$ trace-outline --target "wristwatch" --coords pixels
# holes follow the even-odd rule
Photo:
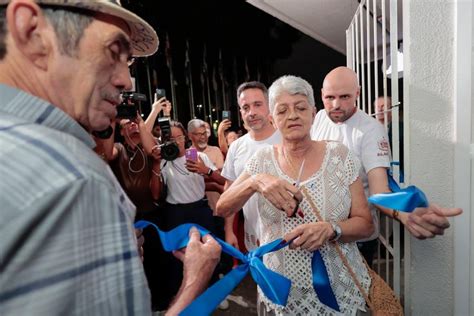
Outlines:
[[[334,233],[334,237],[329,240],[333,242],[336,241],[342,236],[342,231],[340,227],[337,223],[331,223],[331,225],[333,229]]]

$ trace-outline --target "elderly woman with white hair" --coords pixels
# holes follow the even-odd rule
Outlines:
[[[289,248],[265,255],[264,262],[267,267],[291,279],[292,285],[286,307],[277,305],[265,298],[259,288],[259,315],[354,315],[360,310],[365,310],[365,302],[353,279],[342,262],[334,246],[338,243],[365,291],[369,288],[371,280],[354,241],[370,236],[374,229],[359,174],[360,162],[341,142],[311,141],[310,131],[316,112],[313,90],[310,84],[302,78],[291,76],[283,76],[275,81],[269,89],[269,104],[275,126],[281,131],[283,143],[257,151],[248,163],[245,171],[221,197],[217,206],[218,213],[227,216],[239,210],[248,198],[255,193],[259,193],[258,212],[261,225],[260,243],[265,244],[283,236],[285,240],[292,241]],[[339,306],[338,312],[320,301],[313,287],[312,258],[315,250],[319,250],[326,267],[332,289]]]

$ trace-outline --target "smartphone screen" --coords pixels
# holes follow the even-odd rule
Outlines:
[[[225,110],[223,111],[222,112],[222,120],[226,119],[230,119],[230,113],[231,115],[230,111],[226,110]]]
[[[195,148],[188,148],[187,150],[186,148],[185,154],[186,160],[198,161],[197,160],[198,155],[197,153],[197,149]]]
[[[162,97],[166,97],[166,93],[165,89],[158,89],[160,88],[156,89],[156,94],[157,100],[161,99]]]

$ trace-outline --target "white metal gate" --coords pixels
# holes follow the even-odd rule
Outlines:
[[[398,23],[402,13],[400,9],[401,5],[397,0],[361,0],[353,18],[346,31],[347,66],[355,71],[358,75],[362,93],[357,101],[359,108],[371,115],[375,115],[376,109],[372,107],[373,101],[380,96],[384,97],[386,107],[389,89],[388,85],[387,64],[387,48],[390,52],[391,76],[391,90],[392,108],[391,122],[388,123],[387,108],[383,110],[385,118],[384,122],[386,130],[390,123],[392,127],[392,162],[400,162],[399,123],[399,109],[401,104],[399,98],[398,48],[402,40],[398,38],[402,25]],[[382,214],[380,220],[380,231],[378,255],[374,263],[374,268],[393,288],[403,303],[408,292],[408,287],[404,287],[405,281],[403,272],[408,271],[405,265],[409,254],[408,234],[405,240],[405,245],[401,245],[401,236],[405,233],[400,228],[399,223]],[[400,177],[400,165],[393,164],[393,177],[399,182],[403,181],[404,176]],[[406,310],[408,304],[404,304]]]

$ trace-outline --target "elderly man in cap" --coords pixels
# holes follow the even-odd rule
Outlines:
[[[106,129],[115,118],[120,90],[132,88],[128,65],[132,56],[145,56],[153,54],[157,50],[158,38],[151,26],[139,17],[121,7],[118,1],[66,1],[0,0],[0,161],[0,212],[2,220],[0,227],[1,248],[0,255],[0,315],[40,315],[81,314],[88,315],[121,314],[141,315],[151,313],[149,292],[138,253],[133,224],[135,209],[123,192],[107,166],[92,150],[95,145],[90,133]],[[175,315],[203,290],[219,258],[220,249],[215,240],[208,236],[201,239],[197,230],[191,230],[187,249],[174,254],[184,261],[184,278],[181,290],[168,312]]]

